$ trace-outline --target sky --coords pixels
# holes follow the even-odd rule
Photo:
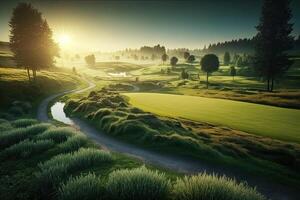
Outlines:
[[[168,48],[191,48],[189,49],[201,48],[205,45],[212,43],[241,38],[248,38],[253,37],[256,33],[255,27],[258,23],[261,10],[262,0],[204,0],[200,1],[178,0],[159,0],[161,1],[149,0],[142,1],[134,0],[130,1],[122,0],[117,1],[101,0],[71,0],[59,1],[51,0],[31,1],[5,0],[0,2],[0,41],[9,41],[9,28],[8,23],[11,17],[13,8],[20,2],[28,2],[32,3],[34,7],[41,11],[43,15],[47,20],[54,33],[54,37],[58,41],[66,43],[63,48],[76,51],[113,51],[128,48],[138,48],[145,45],[152,46],[158,44],[164,45]],[[300,0],[291,0],[291,6],[294,16],[292,20],[294,24],[294,35],[300,35]]]

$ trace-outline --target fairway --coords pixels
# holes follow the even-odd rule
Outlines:
[[[156,113],[160,115],[174,117],[179,117],[204,122],[231,127],[232,128],[254,134],[265,136],[282,140],[300,143],[300,127],[299,123],[300,115],[300,110],[275,107],[229,100],[211,98],[177,95],[153,93],[124,93],[124,95],[129,96],[131,104],[146,111]]]

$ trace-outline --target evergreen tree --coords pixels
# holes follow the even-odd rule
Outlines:
[[[57,45],[53,42],[52,37],[52,33],[47,23],[47,21],[42,18],[42,14],[29,3],[19,3],[13,11],[12,17],[9,23],[10,29],[10,48],[14,54],[14,58],[16,62],[19,67],[24,67],[27,71],[29,82],[31,79],[30,70],[32,70],[34,80],[36,77],[36,71],[53,65],[54,56],[58,56],[58,49]]]
[[[255,39],[256,43],[255,51],[255,63],[254,67],[259,76],[265,78],[267,81],[267,91],[273,91],[274,84],[274,80],[288,70],[292,63],[288,58],[286,51],[291,49],[293,42],[293,37],[289,35],[292,31],[292,24],[288,22],[290,21],[292,16],[291,11],[289,7],[290,1],[288,0],[264,0],[260,22],[257,28],[258,32]]]
[[[231,57],[230,56],[229,52],[225,52],[223,62],[225,66],[226,64],[226,66],[230,64]]]

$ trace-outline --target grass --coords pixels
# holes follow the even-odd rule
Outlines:
[[[228,200],[263,200],[267,199],[255,190],[255,189],[248,186],[244,183],[238,183],[234,180],[224,176],[220,177],[215,175],[210,175],[203,173],[204,174],[199,174],[195,176],[187,177],[187,176],[182,179],[178,179],[174,186],[173,192],[175,200],[203,200],[214,199],[219,200],[217,199]]]
[[[39,139],[50,139],[57,143],[61,143],[65,141],[71,136],[75,135],[77,133],[73,131],[75,130],[74,129],[66,127],[60,127],[56,128],[52,128],[44,132],[36,137]]]
[[[35,116],[36,108],[40,100],[45,97],[51,94],[76,87],[76,85],[81,84],[81,79],[73,74],[67,71],[63,71],[58,69],[54,72],[55,71],[41,71],[37,72],[37,80],[34,82],[29,82],[27,77],[27,73],[25,69],[17,68],[0,68],[0,111],[9,112],[9,113],[18,117],[22,116],[29,117]]]
[[[298,120],[300,117],[300,111],[298,110],[274,107],[242,102],[227,100],[188,96],[151,93],[125,93],[130,99],[131,104],[141,109],[161,115],[173,117],[179,117],[198,121],[211,123],[230,127],[235,129],[244,131],[250,133],[287,141],[300,143],[300,128],[298,124]]]
[[[97,128],[121,140],[146,148],[163,153],[186,157],[220,165],[224,167],[242,169],[248,172],[267,176],[275,179],[279,181],[292,184],[297,182],[299,177],[298,170],[300,164],[298,159],[300,150],[299,144],[287,142],[270,138],[247,133],[222,126],[188,120],[160,117],[129,105],[125,98],[114,92],[104,91],[92,92],[86,97],[79,99],[69,100],[66,104],[65,111],[70,115],[78,116],[89,122]]]
[[[0,153],[0,157],[2,160],[5,159],[12,157],[15,159],[16,158],[27,158],[33,155],[34,154],[41,153],[55,146],[53,140],[43,140],[31,141],[27,139],[23,141],[22,141],[7,148],[3,151]]]
[[[111,199],[128,200],[126,199],[137,200],[143,199],[146,200],[167,199],[170,189],[170,182],[166,178],[164,174],[159,173],[156,171],[151,171],[144,167],[131,170],[121,170],[110,173],[106,186],[107,190]]]
[[[70,178],[66,183],[61,185],[58,194],[58,199],[61,200],[99,200],[104,199],[103,196],[104,190],[102,180],[94,174],[89,173],[89,174]]]
[[[4,150],[0,150],[1,159],[0,166],[0,198],[4,200],[19,199],[59,199],[63,200],[74,199],[146,199],[162,199],[173,197],[175,189],[173,187],[174,181],[182,175],[168,171],[151,166],[145,167],[140,167],[142,163],[123,155],[113,154],[97,149],[97,146],[90,141],[80,133],[76,131],[71,134],[61,144],[56,144],[51,138],[51,134],[45,134],[47,139],[39,140],[40,136],[48,132],[42,129],[34,128],[35,131],[41,130],[32,134],[25,134],[25,139],[19,143],[10,141],[12,145]],[[14,129],[18,130],[22,129],[32,129],[32,127],[39,127],[40,123],[23,128],[19,128],[13,127],[13,121],[9,121],[0,119],[0,124],[5,123],[11,125],[10,130],[4,133],[5,135]],[[67,129],[50,127],[48,131],[55,130],[63,131]],[[228,191],[234,191],[239,189],[236,185],[232,185],[233,188],[228,188]],[[67,150],[68,153],[62,154],[62,149]],[[230,185],[226,181],[221,183]]]

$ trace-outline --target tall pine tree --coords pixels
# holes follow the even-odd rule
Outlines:
[[[293,62],[289,60],[286,52],[292,48],[293,42],[293,37],[289,35],[292,31],[293,24],[289,23],[292,17],[289,0],[264,0],[260,21],[259,25],[256,27],[258,32],[255,38],[256,45],[255,48],[256,51],[255,56],[255,69],[259,76],[264,78],[267,82],[267,91],[273,91],[274,85],[274,80],[283,74],[288,70],[292,63]]]
[[[18,66],[23,67],[27,70],[29,80],[31,80],[30,70],[32,70],[34,80],[36,77],[36,71],[44,68],[52,66],[54,62],[54,56],[58,56],[58,48],[57,44],[53,42],[52,36],[52,32],[47,23],[47,21],[42,18],[42,14],[29,3],[20,3],[13,11],[12,17],[9,23],[10,28],[10,45],[11,49],[14,54],[14,58]]]

